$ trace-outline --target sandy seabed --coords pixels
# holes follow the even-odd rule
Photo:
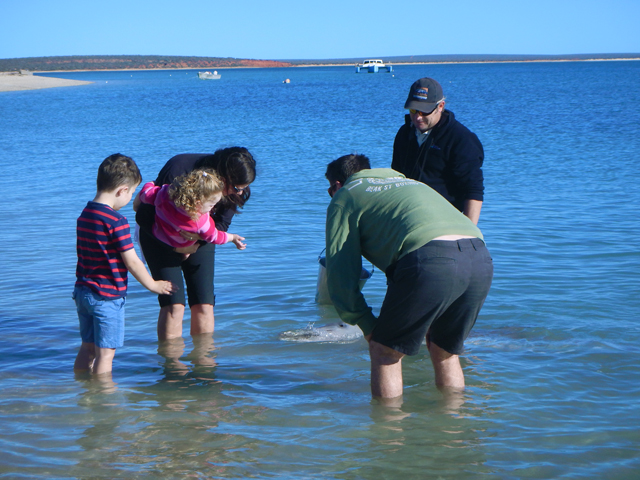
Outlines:
[[[32,75],[24,75],[13,73],[0,73],[0,92],[28,90],[50,88],[83,85],[93,83],[88,81],[82,81]]]

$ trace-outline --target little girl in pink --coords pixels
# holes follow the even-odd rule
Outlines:
[[[134,203],[134,210],[140,203],[153,204],[156,208],[155,223],[152,230],[155,237],[161,241],[173,247],[188,247],[195,244],[199,240],[220,245],[230,242],[234,243],[238,249],[242,250],[246,248],[246,244],[241,241],[245,238],[238,235],[217,230],[214,222],[209,213],[216,204],[221,200],[224,183],[215,171],[210,169],[198,169],[179,177],[175,179],[171,185],[156,186],[153,182],[145,183]]]

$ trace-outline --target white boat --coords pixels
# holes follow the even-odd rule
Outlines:
[[[204,71],[206,72],[198,72],[198,77],[201,79],[209,80],[214,79],[220,79],[221,75],[217,73],[217,70],[212,73],[208,71]]]
[[[356,74],[364,71],[370,73],[378,73],[379,71],[383,71],[392,72],[394,68],[390,65],[386,65],[381,59],[368,59],[364,60],[362,64],[356,64]]]

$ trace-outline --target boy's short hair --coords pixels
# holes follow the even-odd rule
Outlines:
[[[369,159],[365,155],[359,154],[351,154],[340,157],[328,164],[325,175],[328,180],[332,183],[340,181],[343,185],[350,176],[362,170],[371,168]]]
[[[113,191],[119,187],[124,185],[129,186],[136,186],[141,183],[142,179],[141,174],[135,162],[130,157],[117,153],[111,155],[104,160],[99,167],[97,179],[97,188],[98,192],[109,192]]]

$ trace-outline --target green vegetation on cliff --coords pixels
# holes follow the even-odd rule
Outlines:
[[[186,56],[116,55],[98,55],[94,56],[70,56],[36,57],[5,59],[0,59],[0,71],[14,71],[19,70],[42,71],[98,70],[151,69],[205,69],[237,67],[282,67],[291,66],[291,63],[274,61],[228,58]]]

